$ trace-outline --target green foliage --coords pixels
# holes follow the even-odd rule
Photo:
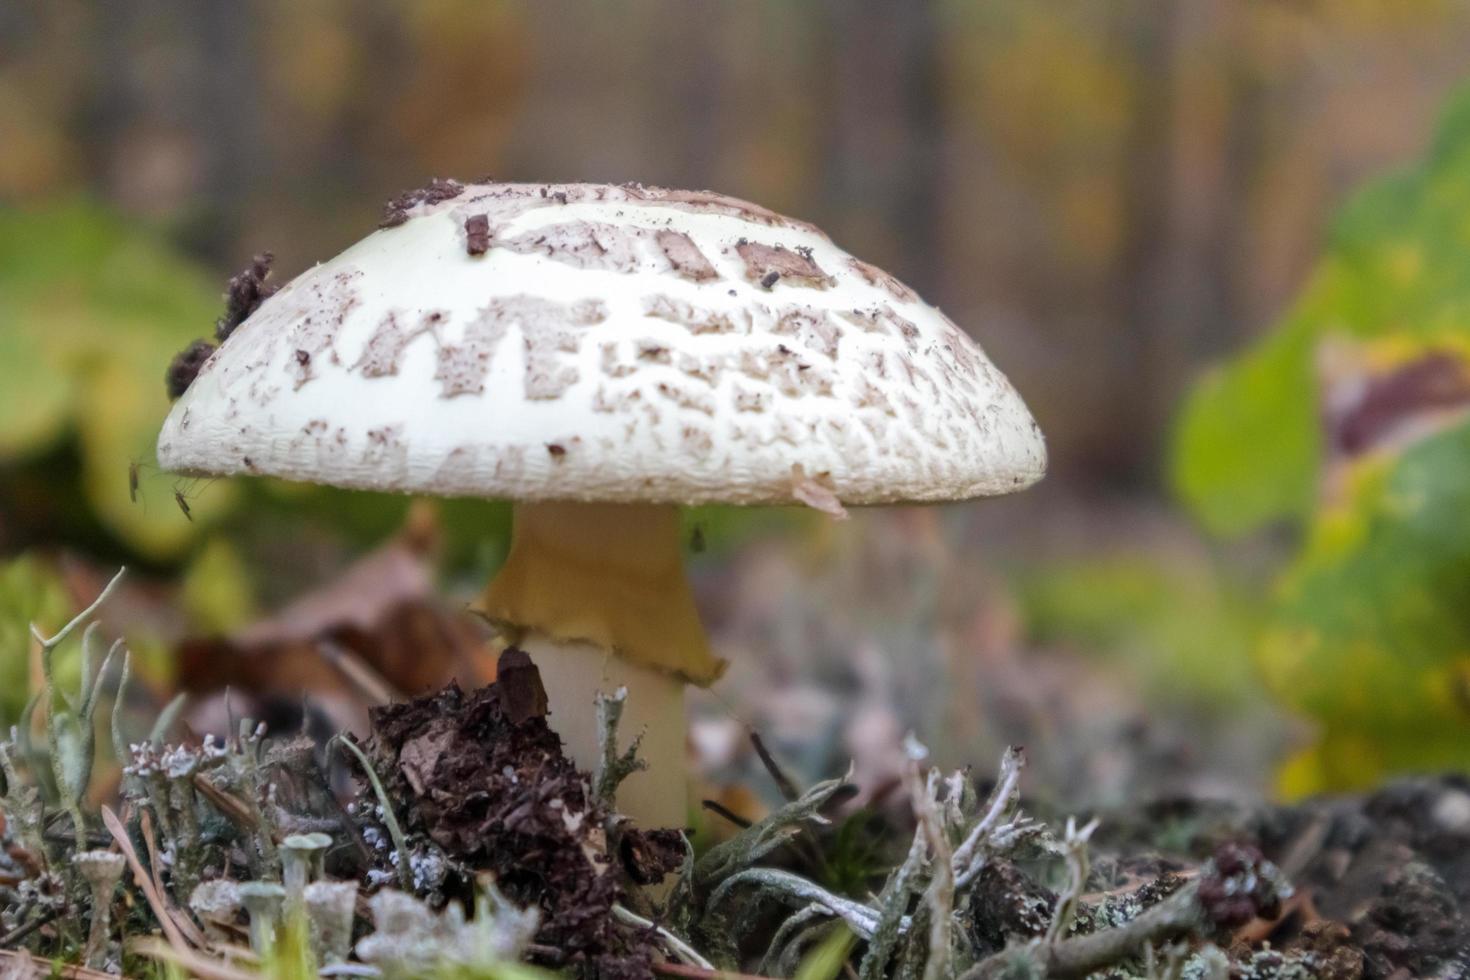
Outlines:
[[[43,631],[54,630],[63,624],[71,612],[71,602],[59,578],[41,561],[30,556],[0,564],[0,730],[16,722],[29,696],[32,637],[28,625],[34,621]],[[61,681],[69,686],[76,682],[78,670],[74,657],[60,667]]]
[[[1369,459],[1356,464],[1343,497],[1316,514],[1307,544],[1281,581],[1276,615],[1260,646],[1261,667],[1272,689],[1288,704],[1324,722],[1327,732],[1314,769],[1303,756],[1288,773],[1283,786],[1292,793],[1369,782],[1386,768],[1470,767],[1470,425],[1459,425],[1414,444],[1399,457]]]
[[[194,338],[208,333],[219,306],[218,292],[199,269],[177,258],[162,244],[111,213],[82,201],[72,201],[39,210],[0,209],[0,463],[21,460],[44,452],[65,435],[74,434],[82,459],[81,477],[87,501],[106,528],[137,552],[154,559],[178,556],[193,537],[194,529],[168,502],[170,481],[151,468],[158,424],[168,408],[161,377],[172,355]],[[197,520],[206,521],[228,505],[232,489],[222,485],[201,489],[189,502]],[[154,506],[135,505],[129,490],[129,467],[141,462],[140,482]]]
[[[802,959],[794,976],[795,980],[833,980],[842,974],[844,966],[857,940],[850,930],[840,925],[835,928],[809,953]]]
[[[1318,424],[1319,387],[1313,366],[1319,340],[1331,335],[1363,339],[1390,336],[1421,338],[1470,335],[1470,141],[1470,89],[1451,102],[1432,153],[1418,168],[1370,184],[1345,208],[1334,228],[1326,253],[1296,304],[1273,332],[1245,354],[1206,377],[1186,401],[1175,435],[1170,476],[1180,496],[1208,529],[1223,535],[1238,534],[1280,519],[1305,520],[1312,511],[1323,444]]]
[[[1258,691],[1247,656],[1262,618],[1262,602],[1203,563],[1139,552],[1052,567],[1022,578],[1021,597],[1029,635],[1041,643],[1070,643],[1114,657],[1148,692],[1177,701],[1184,695],[1196,711],[1215,712],[1232,710]]]
[[[1416,358],[1436,358],[1470,379],[1470,95],[1468,89],[1452,102],[1433,150],[1420,167],[1370,185],[1344,210],[1319,269],[1280,326],[1254,348],[1203,380],[1185,405],[1176,434],[1172,475],[1179,494],[1208,529],[1228,536],[1284,520],[1299,529],[1305,543],[1282,577],[1256,653],[1267,683],[1284,703],[1319,722],[1320,741],[1287,763],[1279,783],[1289,795],[1368,784],[1392,770],[1470,766],[1470,424],[1443,390],[1404,394],[1399,373],[1398,405],[1375,409],[1397,425],[1396,434],[1361,447],[1329,447],[1323,420],[1325,353],[1348,346],[1363,364],[1353,383],[1380,381]]]

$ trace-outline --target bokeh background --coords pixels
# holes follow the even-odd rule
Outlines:
[[[1397,770],[1465,767],[1470,755],[1470,452],[1460,409],[1470,401],[1470,112],[1453,95],[1470,70],[1470,7],[1447,0],[1121,0],[1104,4],[1015,0],[620,0],[613,2],[166,0],[97,4],[0,1],[0,667],[5,724],[17,717],[37,669],[22,624],[61,619],[124,561],[136,569],[108,616],[140,652],[139,717],[185,688],[196,728],[220,722],[224,686],[272,719],[331,726],[359,718],[362,689],[320,653],[322,636],[400,692],[487,674],[482,638],[456,614],[501,558],[506,510],[475,502],[422,503],[256,482],[179,481],[152,467],[151,439],[167,408],[161,375],[173,352],[212,329],[225,279],[269,248],[279,282],[373,229],[384,200],[431,177],[619,181],[716,188],[816,222],[848,249],[899,275],[971,332],[1027,398],[1050,441],[1052,472],[1040,487],[1014,498],[948,507],[860,512],[842,525],[796,512],[690,514],[690,562],[716,644],[735,664],[722,686],[696,699],[691,741],[712,795],[750,793],[749,725],[807,777],[854,760],[865,793],[880,796],[897,776],[902,734],[913,729],[945,760],[988,766],[1008,742],[1028,746],[1032,792],[1070,803],[1169,793],[1293,794],[1370,784]]]

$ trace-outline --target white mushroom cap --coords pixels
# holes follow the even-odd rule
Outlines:
[[[621,185],[467,185],[456,197],[408,203],[400,220],[294,279],[239,325],[176,403],[158,438],[159,463],[167,469],[218,474],[253,473],[348,487],[525,500],[787,503],[816,491],[850,504],[957,499],[1016,491],[1042,477],[1046,459],[1043,438],[1017,392],[964,332],[893,277],[847,254],[812,226],[718,194]]]

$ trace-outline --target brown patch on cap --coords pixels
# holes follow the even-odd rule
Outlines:
[[[224,343],[235,329],[259,307],[261,303],[275,292],[277,288],[265,284],[273,259],[273,253],[267,251],[254,256],[250,266],[229,280],[225,294],[226,306],[224,315],[217,320],[215,332],[217,340]]]
[[[172,400],[176,400],[183,395],[216,349],[215,345],[203,340],[196,340],[173,358],[166,372],[165,378],[168,397]]]
[[[464,185],[452,179],[433,178],[427,186],[407,191],[390,200],[384,207],[380,228],[388,228],[403,224],[410,218],[409,211],[421,205],[434,205],[459,196],[464,190]]]
[[[482,255],[488,250],[490,242],[489,221],[487,214],[482,213],[473,215],[465,219],[464,226],[466,234],[466,245],[467,253],[472,256]]]
[[[777,281],[785,280],[791,284],[816,288],[826,288],[835,281],[815,263],[809,250],[788,249],[780,245],[772,246],[743,239],[735,245],[735,251],[745,263],[747,278],[767,289],[772,288]]]
[[[719,274],[703,253],[688,235],[681,232],[669,230],[659,230],[655,236],[657,245],[668,260],[673,270],[683,277],[695,282],[702,282],[720,279]]]
[[[729,312],[697,306],[679,298],[661,294],[655,294],[644,298],[645,315],[684,326],[692,334],[719,334],[750,331],[749,313],[738,310]],[[735,317],[740,317],[744,323],[737,324]]]
[[[769,226],[798,230],[819,235],[825,240],[827,236],[812,224],[777,213],[748,201],[707,190],[682,190],[643,186],[639,184],[625,184],[621,188],[630,201],[673,206],[692,212],[721,214]]]
[[[856,257],[849,257],[848,265],[868,284],[885,290],[896,299],[905,302],[918,300],[917,294],[910,288],[892,275]]]
[[[603,222],[572,221],[548,225],[508,238],[496,238],[494,246],[521,254],[540,255],[577,268],[600,269],[625,273],[638,272],[640,267],[639,240],[641,229]]]

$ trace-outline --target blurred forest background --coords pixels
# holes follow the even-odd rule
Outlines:
[[[1470,7],[1448,0],[1120,0],[1103,4],[1017,0],[631,0],[616,2],[168,0],[94,4],[0,0],[0,557],[0,658],[7,725],[25,700],[25,617],[60,618],[124,560],[141,570],[111,616],[148,657],[143,685],[158,704],[179,685],[195,693],[190,723],[208,727],[223,684],[295,711],[306,688],[333,724],[352,721],[341,679],[312,649],[328,633],[406,691],[480,670],[475,638],[443,615],[486,579],[504,542],[505,510],[472,502],[413,508],[409,502],[267,484],[180,482],[150,467],[168,356],[213,325],[226,277],[269,248],[281,281],[373,229],[383,200],[430,177],[618,181],[715,188],[816,222],[848,249],[899,275],[971,332],[1023,393],[1050,440],[1051,476],[1027,495],[970,505],[866,512],[840,526],[796,514],[691,514],[707,546],[689,557],[730,678],[698,702],[692,742],[713,785],[740,786],[744,724],[758,725],[803,773],[830,772],[852,755],[873,794],[896,777],[899,737],[913,727],[946,758],[986,764],[1009,741],[1029,746],[1039,794],[1104,801],[1139,792],[1304,792],[1373,782],[1392,769],[1466,765],[1470,731],[1470,456],[1454,423],[1470,397],[1470,124],[1451,96],[1470,71]],[[1341,378],[1358,397],[1386,385],[1367,439],[1342,449],[1324,406]],[[1225,374],[1204,371],[1250,348]]]

